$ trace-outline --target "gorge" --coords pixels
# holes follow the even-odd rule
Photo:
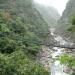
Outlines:
[[[63,4],[63,2],[67,5],[66,6],[65,10],[63,11],[62,15],[60,15],[57,9],[55,8],[57,8],[61,10],[63,9],[58,7],[59,5],[61,8],[61,3],[57,4],[57,6],[56,5],[56,3],[60,2],[60,0],[50,0],[54,2],[54,3],[52,4],[57,7],[50,6],[48,2],[47,3],[48,5],[42,5],[46,3],[46,1],[44,0],[40,0],[44,2],[40,2],[43,4],[37,4],[39,3],[34,2],[34,0],[0,0],[0,75],[75,75],[75,13],[75,0],[69,0],[67,4],[66,3],[65,0],[64,1],[61,0],[62,4]]]

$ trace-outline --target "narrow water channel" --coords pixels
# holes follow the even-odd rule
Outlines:
[[[52,62],[51,69],[51,75],[70,75],[66,73],[64,71],[64,65],[61,65],[59,60],[55,60],[53,64]],[[58,42],[63,45],[69,44],[64,40],[62,40],[64,39],[60,36],[55,35],[54,33],[54,29],[52,28],[51,30],[50,28],[51,34],[57,42]],[[64,54],[63,53],[64,48],[62,48],[54,47],[53,49],[57,51],[53,53],[52,54],[52,58],[55,59],[56,57],[62,55],[60,54]]]

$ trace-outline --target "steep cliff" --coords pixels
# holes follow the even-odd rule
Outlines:
[[[67,30],[72,26],[72,19],[75,15],[75,0],[69,0],[69,1],[66,6],[66,8],[63,13],[62,16],[58,22],[58,26],[56,30],[57,32],[57,34],[59,34],[68,41],[70,41],[75,42],[74,37],[75,39],[75,33],[73,33]]]

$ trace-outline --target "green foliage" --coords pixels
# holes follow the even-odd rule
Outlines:
[[[24,53],[25,52],[19,51],[17,51],[15,52],[10,55],[6,55],[0,54],[0,74],[3,75],[49,75],[49,73],[43,68],[44,67],[36,63],[27,57]]]
[[[9,21],[4,18],[5,19],[1,21],[3,22],[0,22],[1,27],[0,28],[1,28],[0,31],[1,35],[0,33],[0,53],[1,51],[0,56],[0,74],[3,75],[49,75],[49,74],[44,68],[44,67],[37,63],[36,64],[34,60],[32,60],[32,58],[35,54],[36,56],[37,51],[38,52],[40,48],[39,41],[40,43],[40,38],[36,36],[33,32],[30,32],[26,30],[24,24],[20,19],[21,18],[13,18]],[[3,15],[2,13],[1,15]]]
[[[9,10],[10,14],[13,14],[14,16],[18,16],[21,17],[22,20],[25,26],[25,28],[27,28],[28,29],[28,31],[33,32],[39,37],[41,38],[45,36],[48,36],[46,33],[46,32],[48,32],[48,26],[40,14],[39,13],[35,8],[33,8],[33,6],[32,6],[32,0],[21,0],[21,1],[20,0],[16,0],[11,2],[10,0],[8,0],[10,2],[8,3],[9,6],[7,6],[7,10]],[[41,31],[43,34],[40,34]],[[10,6],[10,7],[9,6]],[[9,7],[9,8],[8,8]],[[7,11],[8,12],[8,11]]]
[[[26,50],[24,51],[32,54],[33,54],[33,55],[37,53],[40,48],[39,42],[42,40],[38,39],[40,38],[36,36],[33,32],[28,32],[30,31],[26,29],[28,28],[26,28],[24,23],[22,21],[20,17],[15,17],[17,18],[13,17],[9,20],[8,18],[8,21],[6,17],[4,17],[5,13],[3,12],[2,14],[2,11],[0,15],[1,17],[0,18],[2,18],[0,24],[0,34],[1,32],[0,37],[0,41],[1,39],[0,44],[0,52],[5,53],[9,53],[9,54],[20,48],[22,49],[27,49],[27,52]]]
[[[40,14],[35,10],[37,9],[32,8],[31,3],[32,0],[7,0],[3,1],[5,0],[0,0],[0,29],[0,75],[49,75],[48,71],[46,71],[44,67],[41,65],[37,63],[36,62],[36,61],[32,59],[37,57],[36,56],[36,55],[39,51],[41,47],[39,43],[40,43],[44,40],[43,38],[48,36],[49,35],[45,32],[48,32],[48,27],[44,20],[42,19]],[[40,33],[41,32],[43,33]]]
[[[75,25],[75,17],[73,17],[72,21],[72,25]]]
[[[11,21],[11,27],[10,27],[12,31],[19,34],[27,32],[26,31],[26,30],[24,26],[24,23],[22,22],[20,17],[18,17],[14,19]]]
[[[72,73],[72,75],[75,75],[75,73]]]
[[[75,26],[73,26],[69,28],[68,31],[73,32],[75,32]]]
[[[66,65],[70,67],[75,67],[75,57],[73,57],[69,55],[63,55],[58,59],[62,62],[61,63]]]
[[[71,22],[72,26],[68,29],[68,31],[73,32],[75,32],[75,16],[73,16],[71,20]]]
[[[0,52],[3,53],[9,53],[9,54],[16,50],[16,47],[17,45],[15,41],[9,38],[5,37],[6,38],[0,38]]]
[[[9,0],[4,1],[6,0],[0,0],[0,3],[4,3],[8,1]]]

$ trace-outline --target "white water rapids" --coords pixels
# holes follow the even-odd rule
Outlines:
[[[59,60],[55,60],[51,67],[51,75],[71,75],[66,73],[64,71],[64,66],[60,64],[60,61]],[[58,42],[62,45],[64,45],[69,44],[64,40],[62,40],[64,39],[60,36],[55,35],[54,33],[55,29],[51,28],[51,30],[50,28],[51,34],[57,42]],[[53,47],[55,48],[52,49],[58,50],[56,52],[52,53],[52,57],[53,59],[57,57],[55,56],[60,56],[63,52],[64,48]],[[71,43],[70,42],[70,44],[71,44]]]

